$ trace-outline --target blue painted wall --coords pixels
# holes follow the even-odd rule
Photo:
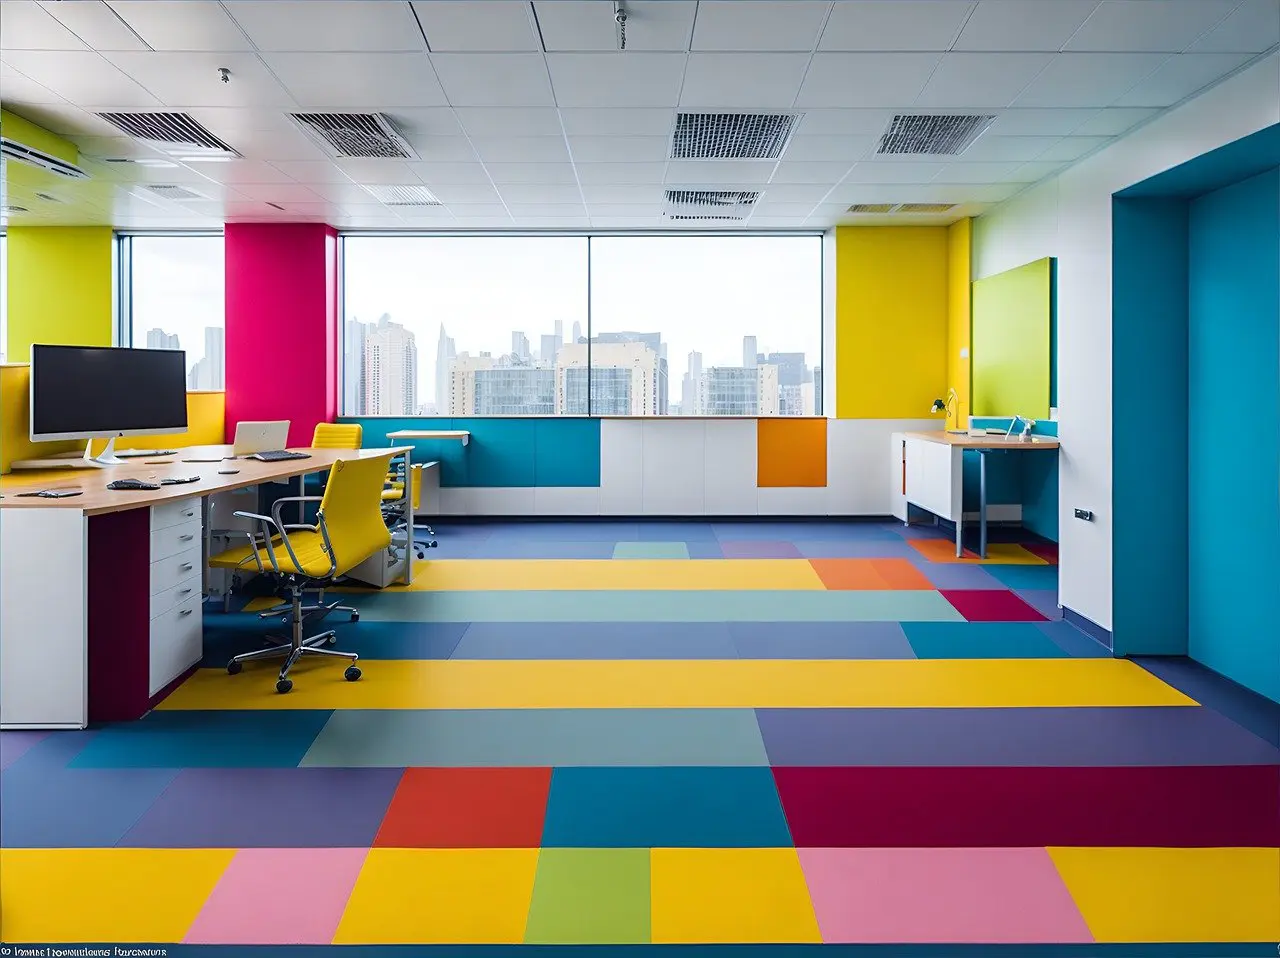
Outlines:
[[[1117,655],[1154,654],[1179,655],[1187,653],[1187,548],[1186,525],[1187,481],[1187,204],[1179,199],[1122,199],[1113,199],[1112,356],[1113,420],[1113,640]]]
[[[1190,202],[1189,343],[1189,498],[1186,518],[1189,535],[1189,654],[1211,668],[1272,699],[1280,702],[1280,633],[1276,599],[1280,594],[1280,380],[1280,169],[1271,170]]]
[[[340,421],[362,423],[364,446],[391,445],[386,433],[406,429],[468,430],[471,434],[467,447],[456,440],[412,441],[414,461],[440,461],[442,487],[598,487],[600,483],[600,420],[584,418],[414,418],[342,417]]]

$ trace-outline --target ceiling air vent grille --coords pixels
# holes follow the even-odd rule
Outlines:
[[[383,205],[395,207],[434,207],[442,205],[440,200],[425,186],[411,185],[366,185],[362,187]]]
[[[304,130],[324,144],[333,157],[342,158],[415,159],[417,155],[385,114],[317,113],[303,113],[290,115]]]
[[[150,112],[128,113],[109,112],[96,114],[132,138],[144,141],[168,154],[189,159],[197,159],[205,156],[226,157],[238,157],[239,153],[210,132],[186,113]]]
[[[800,118],[801,114],[695,113],[678,113],[670,154],[672,159],[775,159],[781,156]]]
[[[880,139],[876,154],[919,155],[959,155],[994,121],[994,115],[901,115],[895,115]]]
[[[858,214],[883,214],[890,213],[894,208],[894,204],[880,203],[870,203],[866,204],[854,204],[848,208],[848,212]]]
[[[149,184],[144,186],[145,190],[155,195],[166,199],[178,200],[206,199],[203,195],[180,185],[172,184]]]
[[[955,204],[933,203],[905,203],[898,207],[897,212],[902,213],[930,214],[943,213],[953,209]]]
[[[686,189],[666,190],[664,214],[669,218],[675,220],[702,219],[731,220],[742,220],[748,216],[760,194],[756,191],[726,191]]]

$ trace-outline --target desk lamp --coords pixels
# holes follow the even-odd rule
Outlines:
[[[948,392],[946,399],[934,399],[931,409],[932,414],[943,413],[949,418],[956,403],[958,403],[958,395],[952,387]],[[957,433],[963,433],[965,430],[947,430],[948,432]]]

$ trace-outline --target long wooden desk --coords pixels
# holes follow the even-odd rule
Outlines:
[[[902,434],[902,489],[907,502],[956,524],[956,557],[963,556],[963,453],[967,450],[978,452],[979,461],[979,557],[987,558],[987,514],[988,510],[986,480],[987,454],[995,451],[1018,452],[1060,449],[1057,437],[1033,436],[1027,439],[1006,437],[1002,432],[972,437],[968,433],[931,432],[907,432]]]
[[[205,521],[209,496],[329,470],[337,461],[388,455],[402,456],[408,469],[411,446],[376,449],[297,449],[309,458],[270,463],[246,458],[194,463],[185,459],[230,455],[230,447],[191,447],[157,460],[134,460],[107,468],[23,472],[0,477],[0,728],[84,728],[89,722],[138,719],[173,688],[201,658]],[[118,478],[160,479],[199,476],[199,481],[136,491],[107,489]],[[80,495],[64,498],[19,497],[20,493],[45,489],[79,490]],[[401,507],[411,530],[411,504],[406,496]],[[403,570],[407,581],[413,568],[411,547]]]

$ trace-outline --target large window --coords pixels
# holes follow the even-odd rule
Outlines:
[[[121,238],[121,267],[125,279],[122,316],[125,344],[137,347],[185,350],[189,390],[221,390],[225,387],[224,336],[224,240],[220,234],[171,234],[167,235],[129,235]]]
[[[810,235],[771,236],[663,235],[430,237],[385,235],[348,235],[343,242],[343,413],[350,415],[431,415],[764,416],[821,414],[821,237]]]

